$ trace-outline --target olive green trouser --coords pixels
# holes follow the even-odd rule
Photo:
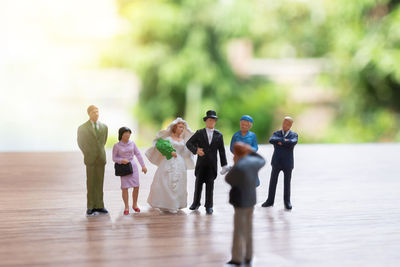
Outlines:
[[[101,163],[101,164],[86,165],[87,183],[87,209],[97,209],[104,208],[103,195],[104,171],[105,173],[105,164]]]

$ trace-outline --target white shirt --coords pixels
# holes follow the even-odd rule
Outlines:
[[[285,135],[285,133],[282,129],[282,133],[285,139],[290,132],[290,130],[287,131]]]
[[[206,128],[207,137],[208,137],[209,144],[211,144],[214,131],[214,129],[212,129]],[[227,165],[223,165],[225,166],[222,166],[222,169],[220,173],[222,175],[226,174],[226,173],[232,168]]]
[[[95,124],[97,128],[98,131],[99,129],[99,121],[93,122],[95,121],[90,120],[91,123],[93,128],[95,129]]]
[[[211,144],[214,131],[214,129],[212,129],[206,128],[206,130],[208,138],[209,144]]]

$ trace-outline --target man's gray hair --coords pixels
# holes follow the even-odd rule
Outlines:
[[[286,116],[285,115],[284,120],[290,121],[292,124],[294,122],[293,118],[289,116]]]

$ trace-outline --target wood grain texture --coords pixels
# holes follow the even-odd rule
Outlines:
[[[85,217],[86,200],[85,171],[82,155],[78,152],[42,153],[0,153],[0,266],[223,266],[230,258],[232,231],[233,209],[228,203],[229,187],[220,175],[216,180],[214,196],[214,215],[206,215],[203,206],[196,212],[185,209],[177,214],[165,214],[149,208],[146,202],[151,182],[156,168],[146,161],[149,171],[147,175],[140,174],[141,185],[138,203],[142,210],[140,214],[122,215],[123,207],[119,178],[113,175],[110,151],[106,168],[104,200],[110,216]],[[290,213],[283,209],[283,178],[279,178],[275,206],[271,208],[260,208],[261,203],[266,199],[270,170],[271,146],[261,146],[260,152],[268,161],[268,165],[261,170],[261,185],[258,189],[258,201],[254,215],[254,266],[400,266],[400,173],[398,169],[400,154],[400,144],[360,145],[298,145],[295,150],[295,168],[292,181],[292,199],[293,209]],[[188,200],[189,206],[193,197],[194,181],[193,170],[188,172]],[[228,162],[232,163],[232,157],[228,151]]]

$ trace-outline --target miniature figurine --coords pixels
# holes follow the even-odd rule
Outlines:
[[[198,155],[196,164],[195,173],[196,178],[195,185],[195,189],[193,202],[189,209],[196,210],[199,208],[203,183],[206,183],[206,197],[205,208],[207,214],[213,214],[213,195],[214,181],[217,176],[217,150],[219,152],[222,169],[221,175],[229,170],[226,159],[223,136],[218,130],[214,129],[216,122],[218,118],[215,111],[209,110],[203,120],[207,127],[196,131],[196,132],[186,143],[187,148],[194,154]]]
[[[240,131],[236,132],[232,137],[230,146],[230,150],[233,154],[233,145],[237,142],[241,142],[249,144],[252,148],[254,152],[257,152],[258,150],[257,138],[254,132],[248,131],[252,128],[253,124],[253,120],[251,116],[247,115],[243,115],[240,120]],[[257,188],[260,184],[260,182],[258,179],[257,182]]]
[[[252,221],[254,206],[256,203],[256,185],[258,180],[258,172],[265,164],[265,160],[258,154],[254,152],[251,146],[242,142],[236,142],[233,146],[235,164],[226,176],[226,182],[232,186],[230,193],[230,202],[234,207],[234,226],[232,252],[232,257],[228,264],[240,266],[244,258],[245,264],[250,264],[252,257]]]
[[[293,119],[288,116],[284,118],[282,125],[282,130],[274,132],[272,137],[270,138],[269,142],[274,145],[274,151],[271,162],[272,168],[270,179],[269,187],[269,191],[267,200],[262,204],[262,207],[268,207],[273,206],[278,178],[280,171],[283,171],[284,175],[284,202],[285,208],[289,210],[293,208],[290,200],[291,190],[291,177],[294,166],[293,150],[298,141],[298,134],[290,130],[293,124]]]
[[[194,163],[192,153],[186,147],[185,143],[193,134],[186,121],[179,117],[171,123],[166,130],[162,130],[157,133],[152,147],[146,151],[146,155],[150,162],[158,166],[151,186],[149,195],[147,200],[151,207],[156,208],[166,212],[177,213],[179,209],[187,207],[187,169],[194,169]]]
[[[248,144],[252,147],[253,151],[257,152],[258,150],[257,138],[254,132],[248,131],[252,128],[253,124],[253,120],[251,116],[247,115],[243,115],[240,120],[240,131],[236,132],[232,137],[230,146],[230,150],[233,154],[233,147],[234,143],[239,142],[237,141],[243,142]]]
[[[128,189],[133,187],[132,198],[133,203],[132,208],[135,212],[139,213],[140,209],[137,204],[138,195],[139,191],[139,174],[137,165],[134,160],[135,155],[141,166],[143,174],[147,174],[147,169],[145,165],[140,152],[136,145],[130,138],[132,132],[129,128],[125,127],[121,127],[119,130],[119,134],[118,138],[119,142],[114,145],[113,150],[113,160],[118,167],[118,164],[126,165],[130,165],[131,170],[125,175],[121,176],[121,184],[122,196],[125,206],[124,211],[124,215],[129,215],[129,198]]]
[[[98,121],[99,115],[99,111],[97,107],[93,105],[90,105],[87,110],[90,119],[79,127],[77,137],[78,145],[84,156],[84,164],[86,165],[87,185],[87,210],[86,214],[89,216],[94,214],[96,212],[102,214],[106,214],[109,212],[104,208],[103,195],[103,188],[106,159],[106,154],[104,149],[107,139],[108,133],[108,129],[106,125]]]

